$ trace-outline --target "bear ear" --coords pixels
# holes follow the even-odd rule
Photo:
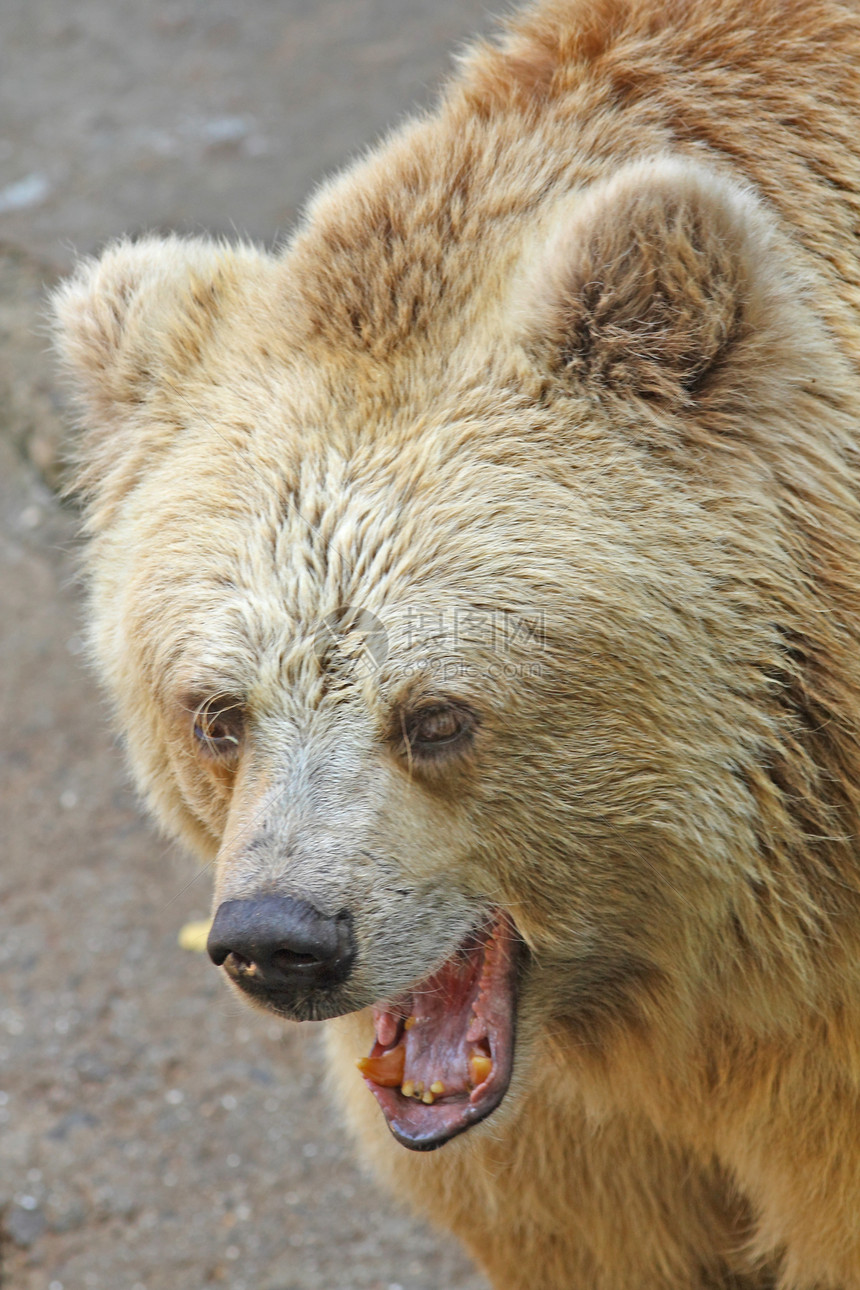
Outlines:
[[[118,242],[97,259],[82,261],[74,275],[59,287],[52,298],[55,345],[81,411],[82,430],[70,453],[75,468],[70,487],[90,498],[91,520],[96,528],[145,468],[148,461],[175,436],[175,419],[160,410],[167,405],[162,398],[199,364],[230,295],[246,280],[254,281],[269,258],[249,246],[235,248],[202,239],[171,237]]]
[[[714,408],[748,401],[764,372],[772,382],[795,364],[799,352],[822,349],[820,332],[800,302],[805,292],[767,210],[748,190],[697,163],[667,156],[626,165],[608,181],[598,183],[566,209],[528,278],[520,300],[530,348],[557,373],[587,389],[636,397],[680,409],[707,403]]]

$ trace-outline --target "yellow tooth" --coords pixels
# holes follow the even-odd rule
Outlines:
[[[484,1083],[491,1073],[492,1067],[492,1058],[476,1049],[470,1058],[469,1063],[473,1085],[476,1087]]]
[[[407,1031],[411,1029],[416,1023],[416,1019],[415,1016],[410,1016],[405,1020],[404,1025],[404,1029]]]
[[[435,1103],[435,1098],[433,1093],[428,1090],[422,1094],[421,1099],[422,1103],[429,1105]]]
[[[404,1097],[411,1098],[413,1095],[415,1090],[414,1081],[406,1081],[401,1087],[401,1092]]]
[[[376,1057],[366,1057],[357,1059],[356,1064],[361,1073],[375,1083],[383,1087],[397,1087],[401,1085],[404,1071],[405,1055],[405,1050],[401,1045],[393,1049],[385,1052]]]
[[[444,1093],[444,1086],[442,1082],[436,1079],[430,1086],[430,1092],[435,1095],[440,1095]]]
[[[415,1092],[417,1096],[422,1096],[424,1092],[424,1086],[423,1082],[418,1081],[415,1085]]]

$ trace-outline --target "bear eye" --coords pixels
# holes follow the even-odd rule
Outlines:
[[[199,749],[207,757],[223,762],[234,760],[240,752],[244,728],[244,711],[240,701],[224,696],[217,696],[198,705],[193,716],[193,733]]]
[[[434,757],[463,748],[469,741],[477,722],[473,713],[465,706],[455,703],[439,703],[416,710],[404,716],[402,732],[412,755]]]

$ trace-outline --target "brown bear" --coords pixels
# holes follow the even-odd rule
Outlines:
[[[59,344],[84,408],[77,481],[87,500],[92,641],[140,782],[158,818],[218,870],[210,955],[248,1001],[291,1019],[328,1019],[334,1091],[367,1157],[427,1214],[456,1232],[503,1290],[856,1290],[860,1285],[860,241],[860,10],[854,0],[543,0],[468,53],[435,112],[410,123],[321,191],[281,254],[175,237],[119,243],[81,268],[56,296]]]

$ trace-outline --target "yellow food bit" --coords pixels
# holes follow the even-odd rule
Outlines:
[[[178,944],[182,949],[194,952],[205,953],[212,920],[207,920],[188,921],[180,930],[178,936]]]

